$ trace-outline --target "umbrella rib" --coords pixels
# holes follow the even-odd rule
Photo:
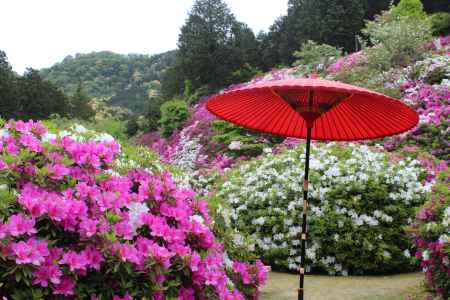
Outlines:
[[[248,104],[250,104],[255,103],[259,106],[257,110],[258,112],[263,109],[263,105],[259,103],[257,103],[259,101],[253,97],[247,96],[245,100],[243,101],[245,105],[239,105],[242,103],[233,103],[233,106],[235,104],[240,106],[240,109],[236,109],[228,110],[227,107],[223,107],[218,111],[221,112],[225,112],[228,118],[231,119],[238,120],[242,120],[242,116],[252,111],[255,112],[255,108]]]
[[[379,115],[376,119],[381,120],[381,124],[385,123],[384,125],[391,131],[389,131],[385,134],[388,134],[393,131],[395,132],[398,129],[392,125],[390,124],[392,123],[388,122],[380,116]],[[368,102],[364,104],[366,104],[373,109],[371,110],[373,111],[377,111],[378,106],[377,106],[372,102]],[[385,109],[381,108],[380,107],[378,111],[380,114],[384,114],[391,115]]]
[[[375,132],[371,127],[370,125],[365,122],[364,122],[354,105],[348,105],[346,108],[350,113],[353,118],[357,119],[357,124],[360,126],[356,127],[361,134],[361,139],[364,139],[365,136],[374,136]]]
[[[379,116],[373,115],[370,117],[377,122],[369,122],[378,130],[375,132],[379,132],[373,137],[375,138],[379,137],[384,136],[387,134],[387,131],[382,127],[379,126],[384,122],[382,121],[380,122]],[[368,108],[368,104],[363,101],[360,101],[359,103],[361,107],[360,109],[362,109],[363,106],[364,108],[365,114],[369,113],[371,111],[370,106]]]
[[[295,115],[298,115],[297,112],[292,109],[292,108],[283,97],[282,97],[271,88],[269,88],[269,89],[276,98],[278,99],[287,106],[287,108],[295,112]],[[276,126],[280,127],[279,126],[280,121],[279,123],[278,120],[284,115],[280,114],[279,114],[277,119]],[[265,129],[269,124],[268,124],[263,128]]]
[[[352,121],[348,119],[349,112],[347,108],[349,106],[344,104],[340,106],[341,111],[342,109],[343,115],[342,113],[343,118],[347,121],[348,124],[352,125],[355,123]],[[353,136],[356,137],[355,133],[355,129],[356,130],[361,138],[362,140],[363,135],[359,129],[359,127],[357,126],[349,126],[350,131],[351,131]]]
[[[283,101],[279,101],[275,103],[277,105],[273,105],[272,104],[271,114],[267,114],[266,118],[264,119],[263,130],[268,131],[270,130],[267,128],[273,121],[273,120],[277,119],[277,121],[275,123],[276,126],[279,126],[280,121],[279,123],[278,121],[282,115],[281,113],[277,114],[272,114],[272,112],[276,111],[277,110],[286,110],[286,108],[291,108]],[[280,132],[274,129],[276,129],[275,127],[270,131],[275,132]]]

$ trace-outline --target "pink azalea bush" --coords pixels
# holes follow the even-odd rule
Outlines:
[[[360,62],[363,57],[363,52],[359,51],[338,59],[335,63],[331,64],[327,69],[327,72],[332,75],[337,73],[345,69],[349,69],[353,66]]]
[[[0,132],[0,182],[12,190],[13,200],[0,206],[0,273],[2,277],[0,292],[0,297],[18,299],[76,297],[80,299],[167,299],[256,299],[260,287],[266,279],[266,269],[258,260],[253,265],[243,261],[229,262],[224,247],[213,234],[207,202],[197,199],[193,190],[177,187],[168,172],[157,174],[142,170],[134,170],[125,175],[113,175],[112,166],[120,150],[120,145],[113,140],[101,141],[77,141],[68,136],[60,138],[48,133],[45,127],[39,122],[9,121]]]
[[[450,196],[448,193],[448,186],[441,186],[441,192],[434,191],[436,195],[417,212],[416,223],[413,227],[413,231],[415,236],[415,243],[417,247],[416,258],[420,261],[420,265],[425,275],[425,280],[427,288],[439,299],[447,299],[450,295]]]
[[[446,77],[450,76],[450,56],[435,56],[422,61],[418,62],[413,66],[387,74],[390,78],[386,85],[399,87],[401,89],[403,101],[417,111],[420,118],[418,126],[407,132],[389,139],[385,144],[385,148],[389,150],[394,150],[407,145],[417,145],[439,158],[449,161],[449,131],[448,131],[450,116],[450,81]]]

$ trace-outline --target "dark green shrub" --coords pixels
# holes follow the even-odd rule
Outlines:
[[[161,107],[161,119],[159,120],[160,128],[161,132],[164,137],[168,137],[172,134],[175,129],[179,129],[184,121],[188,118],[189,115],[188,106],[186,102],[182,100],[172,100],[164,103]]]

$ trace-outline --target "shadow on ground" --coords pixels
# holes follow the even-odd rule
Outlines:
[[[305,287],[305,299],[310,300],[404,300],[411,295],[416,299],[421,290],[423,279],[423,274],[418,273],[387,276],[357,276],[339,277],[314,275],[306,276]],[[291,274],[272,272],[268,276],[268,281],[262,292],[262,300],[292,300],[297,298],[298,277]]]

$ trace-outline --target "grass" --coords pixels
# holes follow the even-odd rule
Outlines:
[[[312,300],[371,300],[405,300],[408,296],[412,296],[412,299],[423,299],[424,295],[422,289],[423,275],[420,273],[412,273],[388,276],[358,276],[340,277],[313,275],[306,276],[305,283],[305,299]],[[286,300],[297,299],[298,276],[290,274],[271,272],[268,277],[268,281],[262,292],[262,300]]]

